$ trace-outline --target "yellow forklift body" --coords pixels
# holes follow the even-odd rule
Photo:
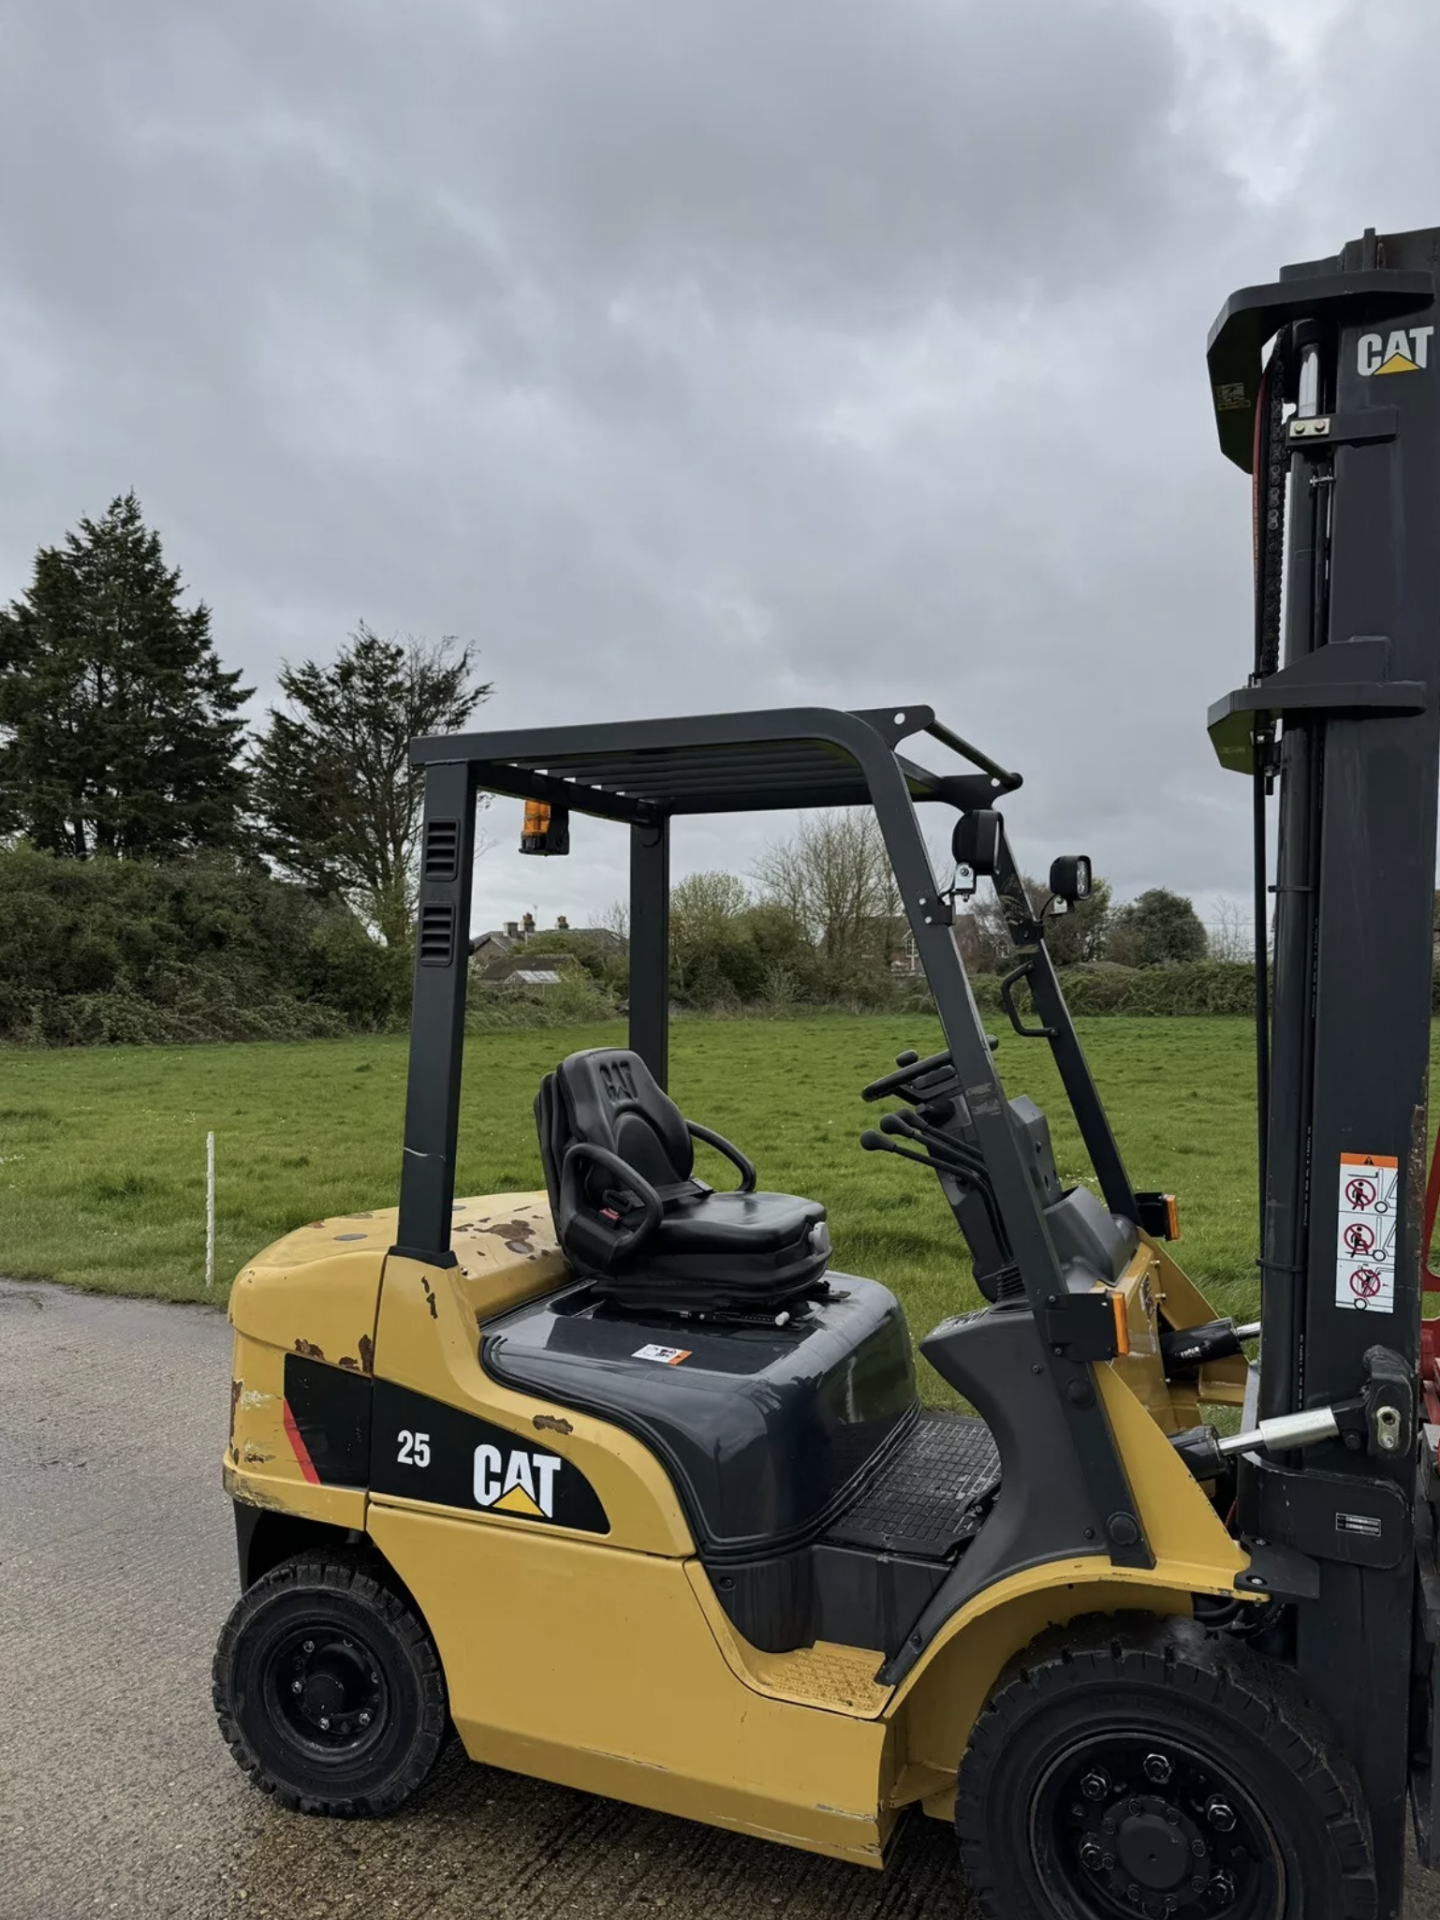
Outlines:
[[[664,1811],[877,1867],[900,1809],[918,1801],[931,1816],[951,1817],[956,1771],[976,1716],[1005,1663],[1046,1627],[1098,1612],[1188,1613],[1195,1591],[1229,1595],[1247,1561],[1167,1438],[1194,1410],[1174,1403],[1159,1363],[1158,1316],[1163,1307],[1185,1324],[1211,1311],[1161,1247],[1144,1239],[1115,1291],[1129,1331],[1129,1353],[1095,1370],[1104,1404],[1156,1559],[1153,1568],[1131,1568],[1090,1556],[1034,1566],[987,1586],[945,1624],[898,1687],[881,1683],[882,1651],[821,1643],[777,1655],[748,1644],[730,1621],[701,1562],[669,1475],[646,1445],[610,1422],[509,1389],[486,1375],[479,1358],[481,1324],[566,1279],[543,1194],[505,1195],[459,1204],[454,1269],[388,1253],[394,1210],[313,1223],[288,1235],[242,1269],[230,1297],[235,1353],[226,1489],[245,1504],[367,1534],[413,1596],[440,1650],[454,1724],[471,1758]],[[494,1509],[450,1507],[313,1480],[284,1395],[288,1354],[404,1388],[483,1420],[573,1465],[597,1492],[609,1529],[600,1537]],[[1229,1400],[1240,1391],[1233,1362],[1203,1373],[1196,1397]]]

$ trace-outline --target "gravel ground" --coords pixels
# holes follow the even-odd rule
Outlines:
[[[117,1913],[127,1920],[209,1920],[209,1915],[302,1920],[315,1916],[552,1920],[669,1913],[690,1920],[973,1920],[956,1882],[950,1834],[917,1815],[905,1825],[883,1875],[626,1807],[470,1764],[453,1748],[413,1810],[385,1823],[330,1824],[281,1813],[244,1782],[221,1744],[209,1706],[209,1663],[216,1632],[234,1596],[232,1528],[217,1480],[227,1405],[229,1330],[217,1312],[0,1283],[0,1920],[70,1920]],[[1416,1872],[1410,1920],[1440,1920],[1440,1881]]]

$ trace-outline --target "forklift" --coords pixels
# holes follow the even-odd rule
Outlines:
[[[995,1920],[1394,1920],[1401,1910],[1409,1798],[1419,1859],[1432,1864],[1439,1783],[1431,1671],[1440,1613],[1435,1527],[1440,1361],[1420,1309],[1440,1173],[1425,1178],[1440,674],[1440,374],[1434,350],[1438,230],[1364,239],[1230,298],[1209,337],[1209,375],[1222,451],[1254,481],[1254,671],[1209,716],[1219,761],[1252,781],[1255,842],[1260,1322],[1221,1317],[1175,1259],[1175,1197],[1133,1187],[1046,949],[1047,922],[1088,895],[1089,861],[1058,857],[1043,909],[1027,896],[1000,808],[1022,779],[916,703],[854,713],[815,707],[419,739],[425,799],[400,1204],[300,1226],[241,1270],[230,1297],[235,1356],[224,1482],[235,1508],[241,1592],[214,1659],[214,1707],[240,1767],[288,1809],[341,1817],[389,1815],[420,1788],[452,1733],[472,1760],[877,1868],[907,1808],[954,1824],[967,1885]],[[823,1204],[765,1190],[745,1151],[683,1113],[667,1093],[669,824],[680,815],[858,805],[874,809],[944,1036],[940,1052],[902,1057],[858,1093],[887,1110],[860,1143],[929,1168],[953,1214],[980,1297],[919,1340],[920,1359],[972,1412],[925,1405],[902,1307],[884,1286],[835,1268]],[[629,1045],[573,1053],[536,1090],[542,1190],[455,1198],[477,797],[522,800],[526,852],[568,854],[573,820],[629,830]],[[1094,1176],[1066,1189],[1038,1106],[1007,1094],[955,942],[956,912],[983,881],[1002,901],[1015,959],[1001,986],[1013,1050],[1048,1045]],[[950,810],[954,874],[937,880],[919,818]],[[729,1166],[718,1189],[696,1172],[696,1143]]]

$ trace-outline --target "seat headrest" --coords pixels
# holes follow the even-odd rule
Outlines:
[[[573,1136],[616,1152],[657,1185],[687,1180],[693,1169],[693,1145],[680,1109],[659,1086],[640,1056],[631,1050],[599,1048],[571,1054],[557,1070],[556,1079]]]

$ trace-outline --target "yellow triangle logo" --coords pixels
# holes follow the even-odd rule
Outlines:
[[[1391,354],[1376,370],[1377,374],[1392,374],[1419,370],[1417,363],[1402,353],[1397,352]]]
[[[494,1503],[494,1510],[540,1519],[545,1517],[541,1509],[531,1495],[517,1484]]]

